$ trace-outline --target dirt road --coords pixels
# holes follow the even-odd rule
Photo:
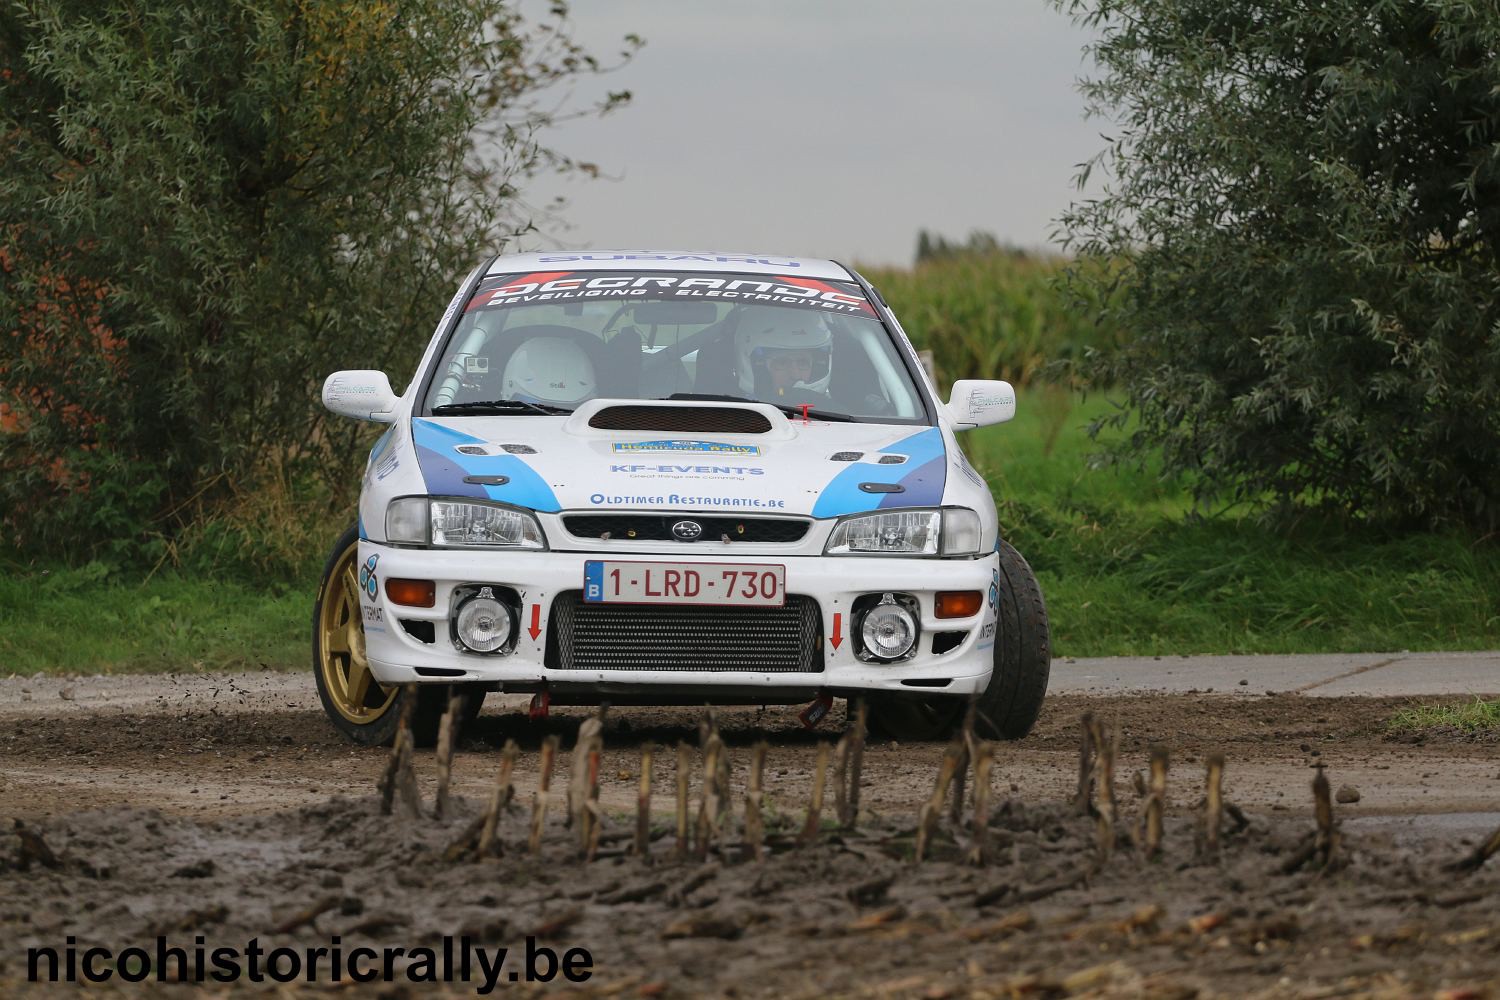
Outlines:
[[[251,938],[326,945],[330,936],[411,945],[463,931],[506,945],[542,929],[561,947],[588,946],[596,969],[584,992],[660,995],[844,995],[947,996],[1066,993],[1311,995],[1334,986],[1399,995],[1500,981],[1500,857],[1469,876],[1441,870],[1500,824],[1500,743],[1438,733],[1420,741],[1390,738],[1383,724],[1402,700],[1253,695],[1055,696],[1030,739],[999,747],[991,781],[999,805],[990,864],[964,865],[948,839],[922,867],[911,865],[909,831],[937,773],[941,745],[872,743],[865,758],[861,831],[755,863],[674,861],[664,840],[653,865],[624,857],[577,863],[558,811],[542,862],[514,849],[524,838],[524,810],[504,821],[510,854],[478,863],[444,863],[439,855],[489,795],[504,739],[520,742],[519,803],[529,804],[539,742],[556,732],[568,747],[584,709],[529,722],[518,699],[495,700],[464,737],[453,775],[459,815],[441,823],[381,818],[372,793],[385,756],[342,743],[315,708],[309,678],[270,673],[253,675],[11,680],[0,684],[0,820],[22,819],[61,861],[23,871],[18,837],[0,837],[0,990],[24,986],[26,946],[59,944],[66,935],[119,948],[162,932],[240,945]],[[1126,837],[1102,867],[1095,858],[1093,821],[1065,805],[1076,781],[1079,713],[1091,710],[1118,728],[1122,829],[1140,813],[1130,780],[1154,743],[1172,749],[1165,860],[1142,862]],[[769,739],[767,791],[773,821],[796,829],[806,808],[815,743],[843,727],[839,710],[814,735],[801,732],[792,709],[723,711],[738,801],[751,742]],[[601,798],[610,832],[629,830],[641,742],[696,741],[696,711],[624,709],[608,718]],[[1358,803],[1340,805],[1345,866],[1337,872],[1281,871],[1310,827],[1313,764],[1324,763],[1333,785],[1357,788]],[[1193,843],[1206,753],[1227,755],[1226,794],[1252,818],[1215,862],[1197,860]],[[279,936],[270,932],[287,914],[332,893],[338,904],[317,922]],[[672,813],[673,755],[659,755],[654,806],[663,828]],[[434,767],[427,752],[416,761],[430,803]]]

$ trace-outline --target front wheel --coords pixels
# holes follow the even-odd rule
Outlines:
[[[976,701],[975,733],[982,738],[1020,739],[1029,733],[1039,715],[1050,677],[1050,630],[1043,595],[1029,564],[1013,546],[1002,540],[998,544],[999,569],[995,583],[998,618],[993,653],[993,672],[988,685]],[[965,699],[953,697],[920,698],[901,695],[882,695],[871,700],[871,723],[880,732],[896,739],[925,740],[948,738],[961,724],[966,708]]]
[[[446,711],[450,690],[447,685],[382,686],[371,673],[366,655],[358,567],[358,531],[353,525],[337,541],[324,568],[313,610],[313,667],[317,689],[324,711],[337,729],[351,741],[364,746],[387,745],[393,741],[406,698],[416,697],[411,717],[413,736],[419,746],[434,743],[442,714]],[[461,688],[467,699],[461,721],[465,725],[479,714],[485,694],[484,689],[467,684]]]

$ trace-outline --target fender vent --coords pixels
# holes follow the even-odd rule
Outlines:
[[[965,629],[964,631],[951,631],[939,632],[934,634],[931,648],[934,655],[940,655],[948,652],[960,646],[970,633]]]
[[[592,415],[589,421],[589,427],[607,430],[645,430],[674,432],[765,433],[773,429],[770,421],[761,412],[735,407],[623,405],[604,408]]]

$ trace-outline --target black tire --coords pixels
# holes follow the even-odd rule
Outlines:
[[[1000,580],[999,615],[994,653],[994,668],[990,683],[977,702],[976,732],[984,738],[1021,739],[1030,732],[1040,714],[1050,678],[1050,629],[1043,595],[1033,572],[1024,557],[1007,542],[1001,540],[998,547]]]
[[[999,544],[998,614],[993,671],[989,684],[976,703],[975,733],[982,738],[1016,740],[1028,735],[1040,713],[1050,677],[1050,632],[1043,594],[1028,563],[1014,547],[1002,539]],[[898,695],[880,695],[871,697],[871,726],[879,733],[900,740],[948,739],[961,724],[966,706],[965,699],[953,697],[917,697]]]
[[[413,711],[412,722],[413,737],[418,747],[430,747],[436,743],[441,719],[447,708],[449,700],[453,695],[463,695],[465,700],[458,718],[458,726],[454,739],[459,738],[480,715],[487,692],[481,684],[422,684],[413,686],[417,692],[418,701]],[[393,727],[391,739],[395,736]]]
[[[414,739],[420,747],[435,743],[439,724],[452,692],[467,696],[460,726],[467,727],[480,713],[485,695],[482,686],[426,684],[387,689],[372,678],[359,678],[356,692],[350,691],[350,677],[368,669],[363,662],[363,622],[358,610],[358,597],[349,593],[350,568],[356,560],[359,542],[357,528],[352,525],[335,543],[321,575],[312,615],[312,666],[320,702],[330,721],[345,737],[362,746],[388,746],[393,740],[406,699],[415,697],[411,720]]]

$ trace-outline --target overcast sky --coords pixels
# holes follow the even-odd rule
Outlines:
[[[1101,149],[1100,123],[1085,121],[1075,80],[1083,73],[1085,34],[1043,0],[660,0],[573,0],[575,35],[601,56],[614,53],[626,32],[638,32],[648,43],[629,65],[575,96],[629,88],[633,103],[603,120],[582,120],[555,127],[549,143],[572,157],[596,163],[615,180],[540,178],[526,192],[535,205],[561,194],[571,202],[564,216],[572,228],[527,239],[524,250],[547,246],[711,248],[834,257],[869,264],[909,264],[921,227],[957,239],[978,228],[1019,246],[1047,247],[1057,218],[1074,196],[1075,166]]]

